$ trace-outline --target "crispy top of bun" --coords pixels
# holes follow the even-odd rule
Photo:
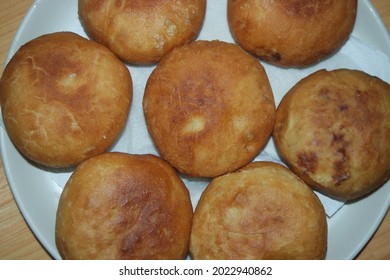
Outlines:
[[[131,155],[120,153],[104,153],[88,160],[78,166],[66,185],[61,196],[57,212],[56,227],[56,243],[61,256],[66,259],[183,259],[187,254],[192,217],[192,208],[188,190],[170,165],[156,156],[148,155]]]
[[[53,167],[66,167],[75,165],[92,156],[105,151],[114,143],[126,122],[132,98],[132,83],[130,73],[124,64],[107,48],[93,41],[88,40],[70,32],[60,32],[41,36],[27,43],[18,50],[6,67],[0,82],[0,99],[4,123],[8,133],[17,148],[28,158],[41,164]]]

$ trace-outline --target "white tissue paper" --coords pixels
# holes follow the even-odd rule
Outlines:
[[[288,90],[304,77],[320,69],[332,70],[342,68],[361,70],[371,75],[376,76],[390,84],[390,58],[386,55],[356,38],[351,36],[344,46],[332,56],[320,63],[310,67],[301,69],[290,69],[277,67],[261,62],[266,71],[272,87],[275,99],[277,105]],[[146,127],[142,107],[144,89],[148,78],[155,66],[129,66],[133,82],[133,100],[131,110],[127,124],[123,132],[117,142],[110,151],[119,151],[134,154],[151,154],[158,155]],[[205,21],[198,40],[217,40],[229,42],[234,42],[227,23],[227,11],[225,6],[218,5],[218,1],[209,1]],[[203,191],[209,183],[209,179],[199,178],[190,178],[180,175],[189,190],[194,210]],[[260,154],[256,157],[255,161],[271,161],[282,163],[275,149],[272,138]],[[329,218],[333,215],[343,206],[344,202],[332,199],[323,195],[316,193],[324,206],[326,213]],[[47,170],[48,176],[63,188],[72,171],[54,172]]]

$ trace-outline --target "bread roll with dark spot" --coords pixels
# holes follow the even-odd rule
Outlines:
[[[296,173],[315,189],[327,195],[344,200],[357,199],[369,193],[378,188],[390,178],[390,85],[378,78],[356,70],[340,69],[332,71],[321,70],[312,74],[298,82],[283,98],[278,108],[275,126],[273,134],[277,149],[284,160]]]

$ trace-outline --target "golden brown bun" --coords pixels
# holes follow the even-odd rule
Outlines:
[[[249,162],[258,154],[269,138],[273,128],[275,113],[275,105],[272,91],[266,74],[263,68],[257,60],[246,53],[236,45],[218,41],[198,41],[192,44],[175,49],[162,60],[152,73],[147,83],[143,102],[143,106],[147,124],[150,133],[158,150],[162,156],[181,172],[190,176],[213,177],[238,169]]]
[[[64,259],[182,259],[187,255],[192,216],[192,207],[188,191],[172,167],[160,158],[150,155],[131,155],[120,153],[104,153],[88,160],[79,165],[67,183],[60,198],[58,207],[55,232],[57,248]]]
[[[194,40],[200,31],[205,16],[206,0],[130,0],[117,1],[113,0],[104,1],[98,0],[79,0],[79,15],[84,27],[86,31],[91,37],[107,46],[122,59],[128,62],[139,64],[157,62],[167,53],[176,47]]]
[[[70,32],[60,32],[42,36],[35,39],[22,46],[7,65],[0,82],[0,99],[4,123],[8,133],[14,144],[26,157],[43,165],[54,167],[67,167],[75,165],[88,158],[105,151],[112,145],[124,127],[127,118],[132,97],[132,83],[130,73],[124,64],[107,48],[93,41],[88,40]]]
[[[258,0],[228,0],[228,18],[230,29],[237,42],[245,49],[270,63],[285,66],[306,66],[318,62],[334,52],[342,45],[352,32],[357,12],[357,0],[286,0],[280,1]]]
[[[190,253],[194,259],[321,259],[325,258],[327,247],[327,224],[324,209],[318,198],[308,186],[286,167],[275,163],[267,162],[253,162],[237,172],[214,178],[202,195],[194,214],[190,243]]]
[[[278,108],[274,134],[275,144],[281,156],[290,167],[313,188],[327,195],[342,199],[356,199],[372,191],[380,186],[390,178],[390,85],[377,78],[359,71],[342,69],[329,72],[322,70],[312,74],[300,81],[285,95]]]

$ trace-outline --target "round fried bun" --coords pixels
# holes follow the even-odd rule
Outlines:
[[[160,158],[150,155],[132,155],[121,153],[104,153],[88,160],[79,165],[68,181],[61,195],[57,212],[55,235],[58,250],[63,259],[182,259],[187,255],[192,216],[192,207],[188,190],[171,166]]]
[[[336,51],[347,39],[352,31],[355,22],[357,11],[357,0],[281,0],[277,1],[261,0],[228,0],[228,20],[231,32],[235,39],[243,48],[268,62],[282,66],[294,66],[303,67],[320,61]]]
[[[143,105],[146,121],[149,131],[158,150],[163,157],[181,172],[190,176],[213,177],[236,170],[251,161],[261,150],[269,138],[274,124],[275,110],[274,97],[265,70],[259,62],[236,45],[218,41],[198,41],[191,44],[175,49],[162,60],[148,79],[144,96]]]
[[[234,173],[227,174],[213,179],[202,195],[195,210],[190,241],[190,253],[194,259],[320,259],[325,258],[327,247],[327,223],[324,209],[318,198],[310,188],[292,172],[282,165],[270,162],[255,162]]]
[[[141,64],[158,62],[163,56],[174,48],[190,42],[194,40],[200,31],[205,16],[206,6],[206,0],[124,0],[120,1],[110,0],[105,1],[97,0],[79,0],[79,15],[82,23],[86,31],[91,37],[107,46],[122,59],[131,63]]]
[[[356,70],[341,69],[332,71],[321,70],[312,74],[298,82],[283,98],[278,108],[275,128],[273,133],[276,146],[282,158],[293,170],[297,174],[315,189],[327,195],[344,200],[356,199],[375,190],[387,181],[390,177],[390,85],[378,78]]]
[[[18,50],[7,65],[0,82],[0,98],[3,120],[9,136],[21,153],[31,160],[50,167],[67,167],[76,165],[86,159],[105,151],[116,141],[125,125],[127,119],[132,98],[132,82],[130,74],[125,65],[107,48],[102,45],[70,32],[59,32],[41,36],[27,43]]]

